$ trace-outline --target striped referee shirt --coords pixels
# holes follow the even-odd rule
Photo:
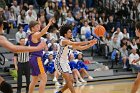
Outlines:
[[[23,63],[30,61],[29,60],[29,52],[22,52],[20,53],[15,53],[14,56],[17,56],[17,61]]]

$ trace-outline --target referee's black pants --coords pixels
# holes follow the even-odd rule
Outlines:
[[[30,81],[30,69],[29,62],[21,63],[23,62],[18,62],[18,68],[17,75],[18,73],[17,84],[18,87],[17,88],[17,93],[21,93],[22,83],[22,75],[25,75],[26,79],[26,93],[28,93]]]

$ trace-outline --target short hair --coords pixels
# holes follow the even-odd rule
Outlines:
[[[4,19],[0,18],[0,28],[3,24],[3,20]]]
[[[88,24],[88,20],[86,19],[85,18],[84,23],[87,22]]]
[[[20,40],[25,39],[24,37],[21,37]]]
[[[32,21],[29,23],[29,27],[31,31],[31,28],[38,24],[40,24],[36,21]]]
[[[18,30],[22,27],[22,28],[24,27],[20,24],[19,23]]]
[[[135,28],[136,26],[136,29],[140,30],[140,22],[137,22]]]
[[[60,30],[60,36],[61,36],[65,37],[65,33],[66,35],[69,29],[70,30],[73,28],[69,25],[66,24],[62,26]]]

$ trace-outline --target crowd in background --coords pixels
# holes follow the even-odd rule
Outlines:
[[[129,68],[132,63],[132,59],[128,62],[129,58],[130,59],[129,55],[133,53],[134,54],[135,54],[136,49],[138,54],[139,53],[140,45],[140,39],[135,37],[135,23],[140,20],[140,0],[46,0],[40,0],[43,2],[39,2],[39,0],[0,0],[0,18],[4,18],[4,29],[7,34],[9,34],[11,29],[15,28],[19,29],[15,36],[17,44],[20,40],[22,38],[27,38],[30,33],[29,24],[32,21],[38,20],[41,24],[41,29],[43,29],[46,25],[47,24],[49,19],[53,17],[56,19],[56,23],[52,26],[49,29],[49,30],[43,38],[45,38],[47,46],[46,47],[44,51],[44,61],[46,66],[46,59],[52,61],[53,61],[50,55],[54,57],[56,56],[56,52],[58,47],[59,37],[59,29],[60,29],[62,25],[67,24],[71,25],[72,29],[73,41],[86,41],[94,38],[98,40],[98,44],[94,46],[93,45],[93,50],[96,49],[95,53],[96,52],[103,56],[107,57],[111,56],[111,60],[116,62],[120,62],[120,60],[123,64],[122,68]],[[106,30],[104,34],[104,36],[98,37],[95,32],[94,34],[94,29],[99,25],[102,25]],[[84,71],[82,70],[89,78],[89,79],[93,79],[88,74],[86,71],[87,69],[86,66]],[[56,76],[58,79],[58,73],[55,72],[55,76],[54,81],[57,81]],[[82,78],[81,76],[78,77],[82,80],[83,74]],[[75,53],[76,50],[72,51]],[[51,55],[50,53],[51,50]]]

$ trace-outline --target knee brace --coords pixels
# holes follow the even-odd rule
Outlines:
[[[13,91],[11,85],[4,81],[3,81],[0,86],[0,91],[2,91],[4,93],[13,93]]]

